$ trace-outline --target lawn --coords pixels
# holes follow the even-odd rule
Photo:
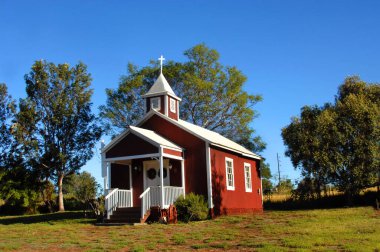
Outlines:
[[[380,251],[380,213],[369,207],[362,207],[358,208],[351,208],[320,210],[276,211],[268,211],[263,214],[221,217],[216,219],[193,223],[168,225],[158,224],[135,226],[95,226],[93,220],[79,218],[80,213],[69,213],[45,215],[0,218],[0,251],[8,250],[23,251],[114,251],[130,251],[169,250],[175,251],[200,250],[271,251],[307,251],[311,250],[350,251]]]

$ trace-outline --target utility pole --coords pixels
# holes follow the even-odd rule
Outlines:
[[[279,182],[278,185],[280,185],[281,178],[280,173],[280,165],[279,156],[277,152],[277,158],[278,172],[278,178]]]

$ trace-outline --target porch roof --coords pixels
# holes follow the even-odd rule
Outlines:
[[[133,126],[129,126],[131,132],[143,138],[149,142],[151,142],[156,145],[159,145],[163,147],[168,147],[176,150],[181,151],[184,149],[179,146],[164,138],[153,131],[137,127]]]

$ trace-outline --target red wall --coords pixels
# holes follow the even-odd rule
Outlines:
[[[181,187],[182,185],[181,168],[181,161],[177,160],[170,160],[170,162],[172,165],[172,169],[170,169],[170,185],[173,186]]]
[[[129,169],[130,169],[128,165],[119,164],[113,163],[111,163],[111,188],[127,189],[128,190],[130,189],[129,180]]]
[[[170,155],[179,156],[177,157],[182,157],[182,152],[170,149],[164,148],[163,147],[163,152]]]
[[[176,112],[174,113],[170,111],[170,96],[167,96],[168,112],[168,116],[173,119],[176,120],[178,120],[178,116],[177,105],[178,101],[174,98],[171,98],[175,100],[176,108]]]
[[[144,188],[143,181],[143,159],[135,159],[137,160],[132,160],[132,178],[133,198],[133,206],[136,207],[141,206],[141,200],[139,197],[143,192]],[[136,167],[139,169],[134,169],[134,167]]]
[[[185,187],[186,193],[192,192],[198,194],[203,194],[207,199],[207,176],[206,171],[205,148],[205,142],[182,129],[176,126],[164,119],[156,115],[154,115],[142,124],[142,128],[148,129],[152,130],[176,144],[184,148],[185,168]]]
[[[232,152],[228,152],[219,148],[214,147],[210,147],[212,179],[214,211],[215,215],[225,214],[244,213],[249,212],[262,211],[261,181],[259,175],[259,161],[245,158]],[[234,175],[234,182],[235,190],[233,191],[226,189],[226,175],[225,158],[227,157],[233,159]],[[252,192],[246,192],[245,189],[244,162],[251,164]],[[260,188],[260,194],[257,192]]]
[[[120,157],[125,156],[136,155],[140,155],[152,153],[158,153],[158,148],[155,146],[130,133],[114,146],[109,150],[106,153],[106,158]]]

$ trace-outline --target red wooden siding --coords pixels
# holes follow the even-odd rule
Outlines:
[[[111,166],[111,188],[127,189],[128,190],[130,189],[129,180],[129,166],[120,164],[112,163]]]
[[[185,161],[185,181],[186,193],[192,192],[198,194],[203,194],[207,199],[207,183],[205,147],[205,142],[182,129],[176,126],[159,116],[154,115],[142,124],[142,128],[153,130],[162,136],[182,147],[185,149],[184,155]]]
[[[163,152],[170,155],[179,156],[177,157],[182,157],[182,152],[170,149],[164,148],[163,147]]]
[[[175,98],[171,98],[172,99],[175,101],[176,111],[175,113],[170,111],[170,101],[170,96],[167,96],[168,112],[168,116],[173,119],[176,120],[178,120],[178,115],[177,106],[178,102]]]
[[[138,137],[133,134],[129,134],[125,137],[119,142],[109,150],[106,153],[106,158],[121,157],[125,156],[142,155],[152,153],[157,153],[159,152],[157,147],[145,141]]]
[[[219,148],[213,147],[210,148],[211,162],[212,183],[213,193],[214,213],[215,215],[262,211],[262,197],[261,182],[258,169],[259,167],[259,161],[245,158],[232,152],[228,152]],[[226,181],[226,173],[225,158],[227,157],[233,159],[234,177],[234,182],[235,190],[227,190]],[[244,162],[251,164],[252,192],[246,192],[245,187]]]
[[[181,168],[181,162],[178,160],[170,160],[171,166],[172,164],[172,169],[170,169],[170,185],[173,186],[181,187],[182,185]]]
[[[144,191],[143,178],[143,159],[135,159],[137,160],[132,160],[132,177],[133,197],[133,207],[137,207],[141,206],[141,200],[139,197],[143,192]],[[137,169],[134,168],[136,167]]]

